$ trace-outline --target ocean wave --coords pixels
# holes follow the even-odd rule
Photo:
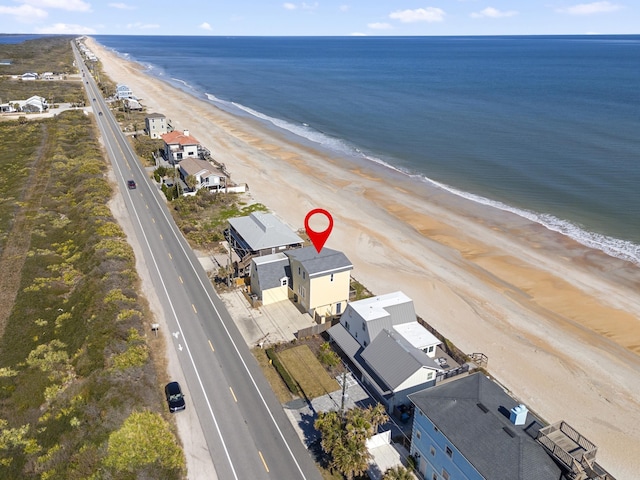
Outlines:
[[[347,142],[341,139],[330,136],[310,126],[306,123],[297,124],[292,122],[269,116],[265,114],[238,103],[234,102],[230,102],[233,106],[242,111],[261,120],[269,123],[281,129],[289,132],[308,141],[318,144],[333,151],[351,156],[358,155],[358,150]]]
[[[567,220],[562,219],[550,214],[521,209],[475,194],[457,189],[451,186],[392,164],[380,158],[363,152],[355,146],[351,145],[346,141],[332,137],[314,129],[305,123],[297,124],[284,120],[272,117],[236,102],[225,101],[210,93],[206,93],[207,99],[228,109],[232,107],[261,120],[269,123],[278,128],[282,129],[341,154],[365,160],[394,171],[412,179],[428,183],[450,193],[482,205],[509,212],[541,225],[549,230],[562,234],[587,247],[599,250],[611,256],[640,265],[640,246],[632,242],[589,231]]]
[[[483,205],[509,212],[539,224],[550,230],[566,236],[587,247],[599,250],[611,256],[640,265],[640,246],[632,242],[593,232],[588,231],[573,223],[550,214],[536,212],[518,208],[471,193],[463,191],[420,175],[422,180],[458,196]]]
[[[181,79],[172,77],[171,80],[180,84],[192,90],[195,90],[195,88],[191,85],[185,81]]]

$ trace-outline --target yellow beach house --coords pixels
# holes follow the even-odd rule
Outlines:
[[[348,303],[350,283],[350,272],[354,267],[344,253],[324,247],[319,254],[314,247],[310,246],[283,252],[289,257],[291,277],[290,288],[290,296],[302,311],[308,312],[317,323],[324,323],[334,317],[343,313]]]

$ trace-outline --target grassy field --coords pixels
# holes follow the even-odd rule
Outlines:
[[[73,58],[70,43],[74,36],[63,35],[46,37],[27,41],[16,44],[0,44],[0,59],[10,59],[12,64],[0,66],[0,75],[21,75],[26,72],[42,73],[47,71],[57,73],[76,73],[77,71],[73,65]]]
[[[84,104],[86,100],[85,94],[80,81],[76,79],[70,80],[50,80],[24,81],[7,77],[0,77],[0,96],[4,104],[16,100],[25,100],[34,95],[37,95],[45,98],[50,106],[59,103],[69,103]]]
[[[74,110],[53,118],[19,125],[13,122],[0,123],[0,220],[2,227],[0,262],[0,334],[0,479],[59,478],[184,478],[184,459],[166,412],[162,394],[162,379],[155,368],[154,351],[148,339],[149,325],[148,307],[138,295],[138,282],[132,250],[106,204],[113,193],[105,177],[106,165],[90,118]]]
[[[335,379],[331,378],[311,350],[308,345],[301,345],[283,350],[277,352],[278,357],[286,369],[298,384],[305,395],[309,399],[315,398],[340,389],[339,385]]]

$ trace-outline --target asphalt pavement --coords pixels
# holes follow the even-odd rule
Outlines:
[[[229,314],[190,247],[174,223],[163,199],[148,177],[120,130],[89,73],[85,70],[85,87],[92,102],[103,141],[121,191],[157,295],[166,314],[164,320],[170,333],[167,348],[172,349],[179,360],[185,379],[183,389],[189,397],[189,404],[196,410],[216,472],[210,476],[225,479],[321,479],[320,475],[308,452],[301,443]],[[127,189],[127,180],[135,180],[137,189]],[[84,67],[76,51],[79,67]]]

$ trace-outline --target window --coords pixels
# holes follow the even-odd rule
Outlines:
[[[368,342],[366,341],[364,341],[364,344],[363,344],[366,349]]]
[[[443,469],[442,474],[444,480],[449,480],[450,478],[449,474],[448,473],[445,469]]]
[[[421,432],[418,430],[416,430],[416,438],[419,439],[421,438]]]
[[[281,286],[288,286],[288,279],[289,278],[285,277],[281,279]]]
[[[331,274],[330,277],[330,282],[333,282],[334,280],[334,274]]]
[[[345,327],[349,332],[350,330],[350,329],[348,321],[346,321],[345,323]]]
[[[365,331],[365,323],[363,320],[362,325],[362,330]]]
[[[428,349],[428,353],[432,353],[434,350],[434,346],[430,346]]]
[[[452,458],[453,453],[452,449],[448,446],[446,446],[446,450],[445,448],[446,453],[449,458]]]
[[[301,269],[302,268],[298,267],[298,272],[299,276],[301,273]]]
[[[432,480],[438,480],[438,477],[436,473],[433,473]]]
[[[434,425],[434,430],[435,432],[439,432],[439,431],[438,427]]]
[[[303,279],[306,279],[306,273],[304,270],[302,273]]]
[[[435,457],[436,451],[434,447],[432,445],[430,448],[430,453],[432,457]]]

